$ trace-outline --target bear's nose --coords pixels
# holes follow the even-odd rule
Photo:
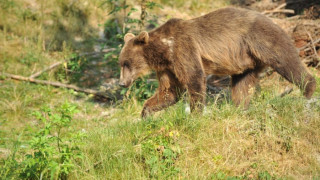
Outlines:
[[[123,82],[119,82],[119,86],[124,87],[125,87],[125,83]]]

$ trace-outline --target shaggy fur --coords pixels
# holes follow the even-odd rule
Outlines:
[[[120,54],[119,60],[121,67],[121,72],[120,85],[127,87],[138,77],[146,74],[151,70],[156,71],[159,82],[159,88],[154,96],[146,101],[142,113],[143,117],[160,110],[177,102],[179,98],[180,93],[187,90],[190,96],[190,104],[192,110],[201,109],[205,101],[206,81],[206,76],[210,74],[219,75],[231,75],[232,79],[232,100],[237,105],[242,104],[247,107],[250,100],[251,89],[259,82],[258,75],[266,66],[270,66],[287,80],[299,86],[304,92],[305,98],[310,98],[315,90],[316,86],[315,80],[310,74],[299,59],[298,54],[289,37],[283,30],[266,17],[258,13],[248,10],[232,8],[223,8],[192,20],[171,19],[163,25],[149,33],[147,32],[141,32],[137,37],[130,33],[125,36],[125,44]]]

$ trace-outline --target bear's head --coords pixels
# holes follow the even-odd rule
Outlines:
[[[125,43],[120,53],[119,59],[119,63],[121,67],[121,69],[120,80],[119,85],[125,87],[129,87],[137,78],[145,75],[149,73],[150,69],[144,56],[144,52],[143,50],[144,46],[148,44],[149,36],[148,32],[143,31],[137,36],[131,33],[127,33],[124,37],[124,41]]]

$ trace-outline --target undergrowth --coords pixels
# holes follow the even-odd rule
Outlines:
[[[44,106],[40,111],[35,111],[33,114],[39,122],[38,126],[38,130],[27,132],[32,138],[28,141],[24,142],[18,139],[14,144],[14,149],[12,154],[6,159],[2,159],[2,166],[0,170],[0,176],[4,179],[13,179],[17,178],[28,179],[66,179],[68,175],[75,166],[76,161],[84,157],[79,148],[85,136],[82,132],[77,132],[71,127],[71,123],[74,113],[76,113],[76,106],[70,104],[66,102],[54,111],[50,108]],[[24,152],[24,156],[17,158],[17,152]]]

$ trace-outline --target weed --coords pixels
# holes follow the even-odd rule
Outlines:
[[[172,130],[173,126],[172,122],[168,122],[168,124],[162,127],[158,131],[154,131],[155,129],[151,123],[147,128],[147,134],[145,139],[141,143],[142,154],[142,159],[144,163],[150,174],[150,176],[154,178],[165,177],[167,178],[176,175],[180,172],[179,168],[175,166],[175,162],[178,157],[182,152],[177,144],[178,139],[180,135],[177,130]]]
[[[35,55],[34,53],[28,52],[25,56],[20,59],[20,61],[21,63],[26,65],[29,66],[33,64],[38,61],[38,59]]]
[[[155,91],[158,86],[158,83],[155,81],[148,82],[147,78],[139,78],[139,79],[135,81],[133,85],[129,88],[123,89],[121,92],[122,95],[126,95],[127,98],[131,98],[133,97],[140,101],[145,100],[149,98],[153,95]]]
[[[18,162],[15,158],[17,148],[15,148],[13,153],[10,158],[3,162],[5,166],[1,173],[1,177],[7,177],[11,174],[7,172],[16,172],[20,178],[33,179],[44,179],[55,178],[66,179],[67,175],[71,172],[75,164],[74,164],[77,159],[82,158],[82,154],[79,150],[79,145],[84,137],[84,134],[80,132],[75,132],[70,126],[73,114],[77,112],[76,108],[77,107],[66,102],[54,112],[49,107],[43,107],[41,112],[37,111],[32,114],[39,120],[42,126],[37,132],[31,133],[32,139],[27,142],[28,147],[26,150],[27,153],[21,162]]]

